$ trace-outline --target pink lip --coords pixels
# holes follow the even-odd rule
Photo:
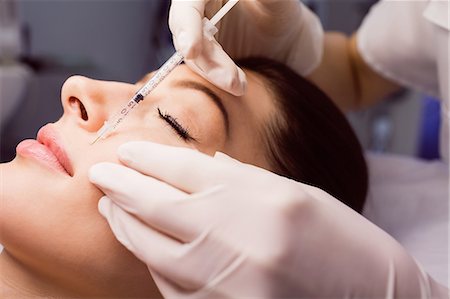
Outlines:
[[[64,173],[73,176],[73,172],[71,163],[63,147],[57,132],[49,123],[40,129],[37,136],[37,140],[24,140],[18,145],[16,150],[19,155],[26,157],[30,157],[35,159],[39,162],[53,169]]]

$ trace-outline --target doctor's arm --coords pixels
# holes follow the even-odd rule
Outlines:
[[[357,45],[357,32],[350,37],[342,33],[336,32],[326,32],[324,39],[324,47],[322,60],[319,66],[310,74],[306,76],[328,94],[343,111],[352,110],[372,105],[382,100],[387,96],[402,89],[400,85],[384,77],[371,68],[364,60],[359,51]]]

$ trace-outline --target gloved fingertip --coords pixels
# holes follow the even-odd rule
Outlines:
[[[90,167],[89,171],[88,172],[88,177],[91,182],[94,183],[94,184],[99,182],[102,177],[102,175],[104,172],[104,163],[97,163]]]
[[[117,153],[121,162],[126,163],[124,164],[129,165],[134,161],[133,156],[132,150],[133,144],[124,144],[118,148]]]
[[[155,142],[145,141],[131,141],[121,145],[117,150],[118,158],[122,162],[127,166],[134,168],[140,164],[150,155],[157,156],[162,154],[160,153],[166,153],[173,150],[179,151],[181,149],[179,147],[163,144]]]
[[[187,32],[183,31],[178,35],[178,36],[175,43],[178,51],[182,54],[185,59],[195,59],[201,52],[201,41],[197,41],[190,36]]]
[[[232,86],[232,91],[231,93],[235,96],[239,97],[244,95],[246,90],[247,84],[246,76],[242,69],[238,68],[237,70],[238,74],[237,78],[234,79]]]
[[[219,151],[218,151],[214,154],[214,158],[216,159],[223,160],[227,160],[232,159],[231,157],[224,153]]]
[[[247,82],[245,73],[241,69],[237,67],[233,64],[233,66],[228,65],[228,67],[216,68],[211,71],[205,75],[212,83],[226,91],[231,94],[237,97],[243,96],[245,94],[246,86]]]
[[[110,200],[108,197],[104,196],[99,200],[98,204],[98,208],[99,212],[102,216],[106,218],[108,213],[107,211],[108,211],[110,204]]]
[[[214,158],[219,160],[222,161],[229,162],[237,164],[241,163],[241,162],[231,157],[224,153],[220,152],[216,152],[214,156]]]
[[[247,87],[247,80],[245,72],[240,68],[238,68],[238,76],[239,84],[241,88],[242,96],[245,92]]]

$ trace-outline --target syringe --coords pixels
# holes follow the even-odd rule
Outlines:
[[[161,67],[151,79],[140,89],[137,92],[125,106],[108,120],[104,124],[98,131],[95,139],[91,144],[95,143],[100,139],[104,139],[121,124],[130,112],[132,110],[168,76],[172,70],[183,61],[184,57],[179,52],[175,52]],[[215,25],[237,4],[239,0],[229,0],[209,21],[207,18],[203,19],[203,33],[208,37],[212,38],[218,31]]]

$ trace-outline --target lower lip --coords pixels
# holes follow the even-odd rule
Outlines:
[[[25,140],[19,143],[16,149],[17,154],[23,157],[27,157],[31,158],[35,160],[41,164],[49,168],[63,173],[68,174],[64,167],[60,163],[55,155],[44,145],[40,143],[35,140],[29,139],[31,140]]]

